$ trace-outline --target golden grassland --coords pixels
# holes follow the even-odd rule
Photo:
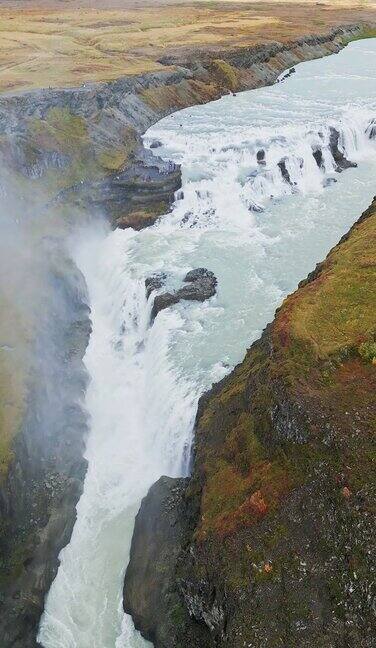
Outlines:
[[[0,92],[52,86],[72,86],[91,81],[109,80],[124,75],[158,70],[164,68],[158,61],[163,55],[206,49],[217,49],[250,45],[273,40],[285,41],[308,33],[321,33],[336,25],[346,23],[375,21],[376,4],[371,0],[363,0],[357,4],[344,0],[337,0],[331,3],[307,1],[283,3],[278,0],[265,3],[227,0],[215,2],[171,3],[155,2],[148,6],[128,2],[103,8],[70,2],[52,2],[37,3],[32,1],[4,2],[0,8]]]

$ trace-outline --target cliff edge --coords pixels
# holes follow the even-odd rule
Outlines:
[[[130,563],[125,578],[124,609],[133,616],[138,629],[158,648],[260,647],[311,648],[375,647],[376,627],[374,614],[376,555],[375,537],[376,489],[375,463],[376,377],[376,200],[317,268],[279,308],[274,320],[232,373],[201,398],[196,423],[193,473],[189,480],[158,480],[144,500],[136,520]]]

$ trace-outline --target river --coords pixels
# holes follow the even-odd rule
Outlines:
[[[146,147],[157,139],[162,145],[155,152],[182,165],[183,183],[172,212],[144,231],[91,229],[74,244],[73,254],[87,281],[91,303],[93,331],[84,361],[91,379],[85,400],[92,424],[85,454],[89,465],[71,542],[62,552],[60,569],[48,595],[38,637],[44,648],[139,648],[149,645],[134,631],[131,620],[122,614],[122,582],[128,559],[135,514],[150,485],[162,474],[175,476],[187,473],[193,425],[199,396],[233,367],[271,319],[276,308],[338,240],[371,201],[375,191],[376,139],[371,140],[365,131],[376,114],[376,39],[353,42],[338,55],[300,64],[292,74],[272,87],[227,96],[210,104],[184,110],[162,120],[145,134]],[[203,266],[213,271],[218,279],[218,294],[207,302],[182,302],[159,313],[151,326],[150,315],[154,294],[146,300],[144,279],[156,272],[165,272],[167,289],[179,286],[187,270]],[[329,145],[331,125],[339,131],[339,149],[358,166],[337,173]]]

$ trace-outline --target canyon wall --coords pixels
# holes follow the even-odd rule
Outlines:
[[[196,421],[192,477],[188,479],[160,478],[143,501],[136,520],[129,566],[125,578],[124,609],[132,615],[138,629],[158,648],[267,646],[291,648],[372,648],[375,644],[375,522],[376,501],[375,456],[376,318],[373,306],[376,302],[376,200],[329,254],[277,311],[274,319],[234,371],[201,398]]]
[[[153,156],[142,147],[141,134],[161,117],[181,108],[217,98],[225,92],[249,89],[274,82],[283,70],[305,59],[315,58],[338,51],[348,39],[361,32],[358,26],[347,26],[320,37],[311,36],[289,44],[275,43],[255,48],[245,48],[208,55],[201,51],[194,60],[165,61],[167,71],[124,78],[110,83],[90,84],[74,89],[49,89],[0,97],[0,151],[9,174],[24,205],[33,203],[33,209],[46,219],[53,210],[55,226],[40,241],[40,252],[45,259],[44,282],[32,296],[26,293],[25,299],[32,299],[38,316],[29,328],[22,309],[16,312],[6,332],[1,337],[1,346],[11,359],[16,357],[9,339],[14,335],[21,360],[18,366],[1,364],[2,425],[0,503],[0,631],[4,648],[35,646],[37,629],[44,600],[57,569],[59,551],[69,541],[75,518],[75,507],[81,492],[86,467],[83,454],[87,424],[81,403],[87,380],[82,362],[90,330],[89,311],[84,281],[71,259],[65,245],[66,227],[70,231],[89,216],[106,217],[113,226],[140,228],[150,224],[169,209],[180,184],[180,169]],[[190,499],[189,518],[195,526],[198,500]],[[5,295],[2,322],[11,300],[3,284],[0,299]],[[0,181],[1,194],[8,194],[8,181],[2,177]],[[176,620],[187,612],[180,604],[175,608]],[[202,641],[204,627],[200,620],[197,635]],[[178,505],[186,506],[186,494]],[[183,492],[178,484],[177,497]],[[36,268],[28,268],[30,277]]]

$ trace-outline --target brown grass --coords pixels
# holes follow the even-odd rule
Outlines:
[[[355,5],[347,0],[338,0],[329,4],[315,2],[308,0],[286,4],[275,0],[265,3],[225,0],[214,2],[183,3],[178,1],[167,3],[156,1],[150,7],[132,2],[107,4],[107,8],[98,9],[83,2],[66,2],[21,0],[17,2],[3,2],[0,9],[0,91],[24,90],[29,88],[53,86],[71,86],[91,81],[108,80],[127,74],[135,74],[163,69],[158,60],[164,55],[208,49],[220,50],[226,47],[237,47],[273,40],[287,40],[308,33],[320,33],[340,23],[375,20],[375,2],[366,0]]]

